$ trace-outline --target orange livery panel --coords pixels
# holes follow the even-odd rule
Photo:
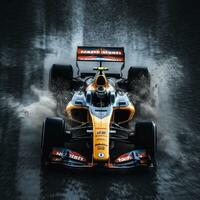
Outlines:
[[[97,161],[107,161],[109,158],[109,137],[110,125],[111,115],[107,116],[106,117],[101,119],[91,114],[93,127],[93,159]]]

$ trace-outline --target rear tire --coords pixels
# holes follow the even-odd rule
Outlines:
[[[49,159],[49,155],[52,150],[53,147],[64,147],[64,140],[65,126],[65,122],[63,119],[59,118],[46,118],[46,119],[43,124],[42,133],[42,138],[41,142],[42,154],[41,158],[42,166],[46,166],[46,163],[47,165]]]
[[[63,65],[53,64],[53,65],[50,70],[49,75],[49,89],[53,92],[55,92],[61,90],[69,90],[71,88],[73,76],[73,69],[71,65]]]
[[[134,93],[138,95],[142,98],[146,99],[149,96],[150,92],[150,74],[148,70],[148,68],[144,67],[130,67],[128,71],[127,87],[129,91],[133,91]]]
[[[157,128],[154,122],[137,122],[135,125],[135,133],[134,137],[135,143],[135,149],[146,149],[149,154],[150,154],[153,164],[157,165],[156,164],[156,160],[157,142]]]

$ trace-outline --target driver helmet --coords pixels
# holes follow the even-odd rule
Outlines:
[[[96,94],[98,98],[102,99],[105,98],[107,92],[106,91],[105,87],[101,86],[98,86],[96,90]]]

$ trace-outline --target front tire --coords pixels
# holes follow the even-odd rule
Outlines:
[[[148,70],[148,68],[144,67],[130,67],[128,71],[128,73],[127,86],[128,90],[133,92],[137,95],[138,95],[142,98],[146,99],[149,96],[150,92],[150,74]]]
[[[49,89],[53,92],[55,92],[61,90],[68,90],[70,89],[72,85],[73,73],[73,69],[71,65],[63,65],[53,64],[53,65],[50,70],[49,75]]]
[[[51,152],[53,147],[64,147],[64,140],[65,126],[65,122],[63,119],[59,118],[46,118],[46,119],[43,124],[42,133],[42,138],[41,142],[42,154],[41,158],[42,166],[46,166],[46,163],[47,165],[49,159],[49,155]]]
[[[146,149],[150,156],[154,165],[156,165],[156,160],[157,142],[157,128],[154,122],[137,122],[135,125],[135,133],[134,137],[135,143],[135,149]]]

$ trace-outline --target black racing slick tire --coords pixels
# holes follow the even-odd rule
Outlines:
[[[128,71],[127,85],[127,89],[130,91],[132,91],[137,94],[141,96],[143,98],[148,97],[148,96],[150,92],[150,74],[148,70],[148,68],[144,67],[130,67]]]
[[[156,165],[156,160],[157,142],[157,128],[154,122],[136,122],[135,127],[135,133],[134,137],[135,143],[135,149],[146,149],[147,151],[150,155],[154,165],[155,163]]]
[[[65,121],[61,118],[46,118],[46,119],[43,124],[42,131],[42,135],[41,144],[42,154],[41,158],[42,166],[44,166],[48,163],[49,157],[50,152],[51,152],[53,147],[64,147],[64,141],[65,125]]]
[[[54,92],[61,90],[69,90],[71,88],[73,76],[73,69],[71,65],[63,65],[53,64],[53,65],[50,70],[49,75],[49,89]]]

